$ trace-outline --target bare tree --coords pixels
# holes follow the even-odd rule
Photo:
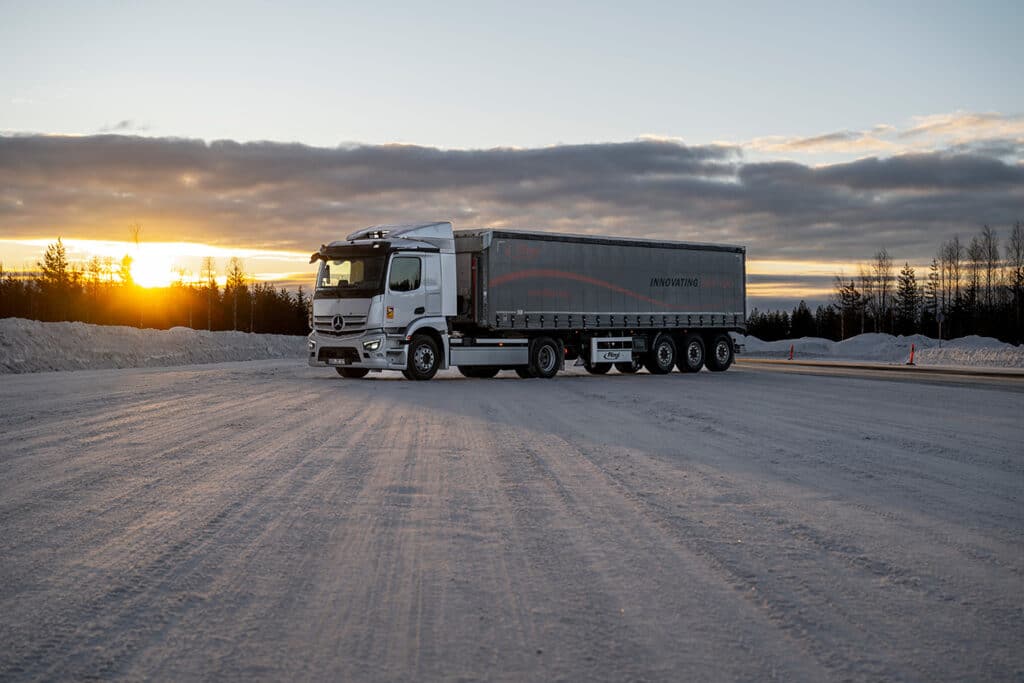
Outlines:
[[[875,283],[875,308],[876,326],[885,331],[885,323],[891,319],[894,272],[893,261],[884,247],[876,253],[872,266]],[[891,331],[891,320],[889,331]]]
[[[967,248],[967,288],[966,305],[972,316],[976,315],[983,295],[982,285],[985,256],[985,251],[980,237],[976,235],[971,240]]]
[[[1024,277],[1024,223],[1017,221],[1012,230],[1006,248],[1006,259],[1009,272],[1008,277],[1011,293],[1015,318],[1015,333],[1018,344],[1022,341],[1022,315],[1024,315]]]
[[[216,289],[215,262],[214,257],[208,256],[203,258],[201,271],[207,293],[207,314],[208,330],[212,330],[212,319],[213,297]]]
[[[994,313],[1001,269],[998,239],[998,235],[986,224],[982,229],[981,238],[982,256],[984,264],[984,301],[987,316]]]
[[[942,244],[939,253],[940,273],[941,304],[943,313],[948,313],[959,309],[961,305],[962,266],[964,250],[957,235],[951,240]]]
[[[142,225],[138,221],[129,224],[128,229],[136,248],[136,254],[138,255]],[[139,302],[139,327],[142,328],[144,323],[143,319],[144,309],[143,297],[137,297]]]
[[[861,318],[860,333],[864,334],[866,330],[865,318],[868,311],[874,312],[876,310],[877,290],[874,276],[870,267],[863,264],[859,264],[859,269],[858,280],[860,285],[861,303],[860,310]],[[873,323],[873,331],[877,332],[878,321],[876,316]]]

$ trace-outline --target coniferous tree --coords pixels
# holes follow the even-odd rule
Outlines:
[[[916,333],[921,305],[921,296],[917,284],[915,270],[906,262],[898,277],[898,285],[896,295],[896,308],[897,330],[899,334],[908,335]]]
[[[789,336],[796,339],[815,336],[815,326],[814,317],[805,301],[801,300],[796,308],[794,308],[790,321],[790,325]]]

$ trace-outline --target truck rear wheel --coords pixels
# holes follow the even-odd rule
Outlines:
[[[682,339],[683,351],[678,362],[678,367],[681,372],[699,372],[705,361],[705,347],[703,339],[697,334],[688,334]]]
[[[724,371],[730,367],[734,359],[734,353],[732,341],[728,334],[719,334],[712,339],[710,352],[705,359],[706,366],[710,371],[719,372]]]
[[[431,379],[436,373],[440,365],[440,356],[436,342],[429,336],[424,334],[414,335],[409,344],[408,351],[407,370],[414,380],[423,381]]]
[[[533,376],[546,379],[554,377],[558,372],[562,363],[562,346],[549,337],[539,337],[532,342],[530,352],[530,370]]]
[[[458,371],[464,376],[468,378],[476,378],[487,379],[495,377],[501,368],[490,366],[458,366]]]
[[[670,336],[666,334],[662,334],[657,337],[652,345],[651,350],[647,353],[644,365],[652,374],[666,374],[670,373],[676,361],[676,345]]]
[[[345,378],[354,379],[363,378],[369,373],[369,369],[363,368],[339,367],[335,367],[338,374]]]
[[[529,366],[518,366],[514,368],[515,373],[522,379],[526,379],[535,378]]]

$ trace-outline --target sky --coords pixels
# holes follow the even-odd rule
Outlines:
[[[1024,215],[1024,61],[1019,45],[1024,12],[1016,2],[944,3],[390,3],[377,9],[365,3],[0,3],[0,259],[9,270],[35,262],[44,244],[62,235],[74,256],[144,254],[154,270],[198,272],[201,252],[226,265],[229,252],[240,255],[255,278],[294,282],[310,277],[305,257],[319,245],[369,224],[449,218],[458,228],[497,226],[746,244],[755,306],[789,305],[800,297],[823,302],[836,272],[850,272],[884,246],[896,260],[924,267],[945,238],[969,236],[987,223],[1004,232]],[[129,242],[130,224],[142,225],[139,246]]]

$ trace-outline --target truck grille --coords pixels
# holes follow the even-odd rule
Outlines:
[[[361,332],[365,329],[367,315],[345,315],[341,316],[344,324],[340,330],[334,328],[334,315],[316,315],[314,318],[314,330],[328,334],[341,335],[355,334]]]
[[[358,352],[352,348],[321,348],[319,351],[318,360],[322,362],[328,362],[334,360],[341,361],[346,364],[354,363],[360,360]]]

